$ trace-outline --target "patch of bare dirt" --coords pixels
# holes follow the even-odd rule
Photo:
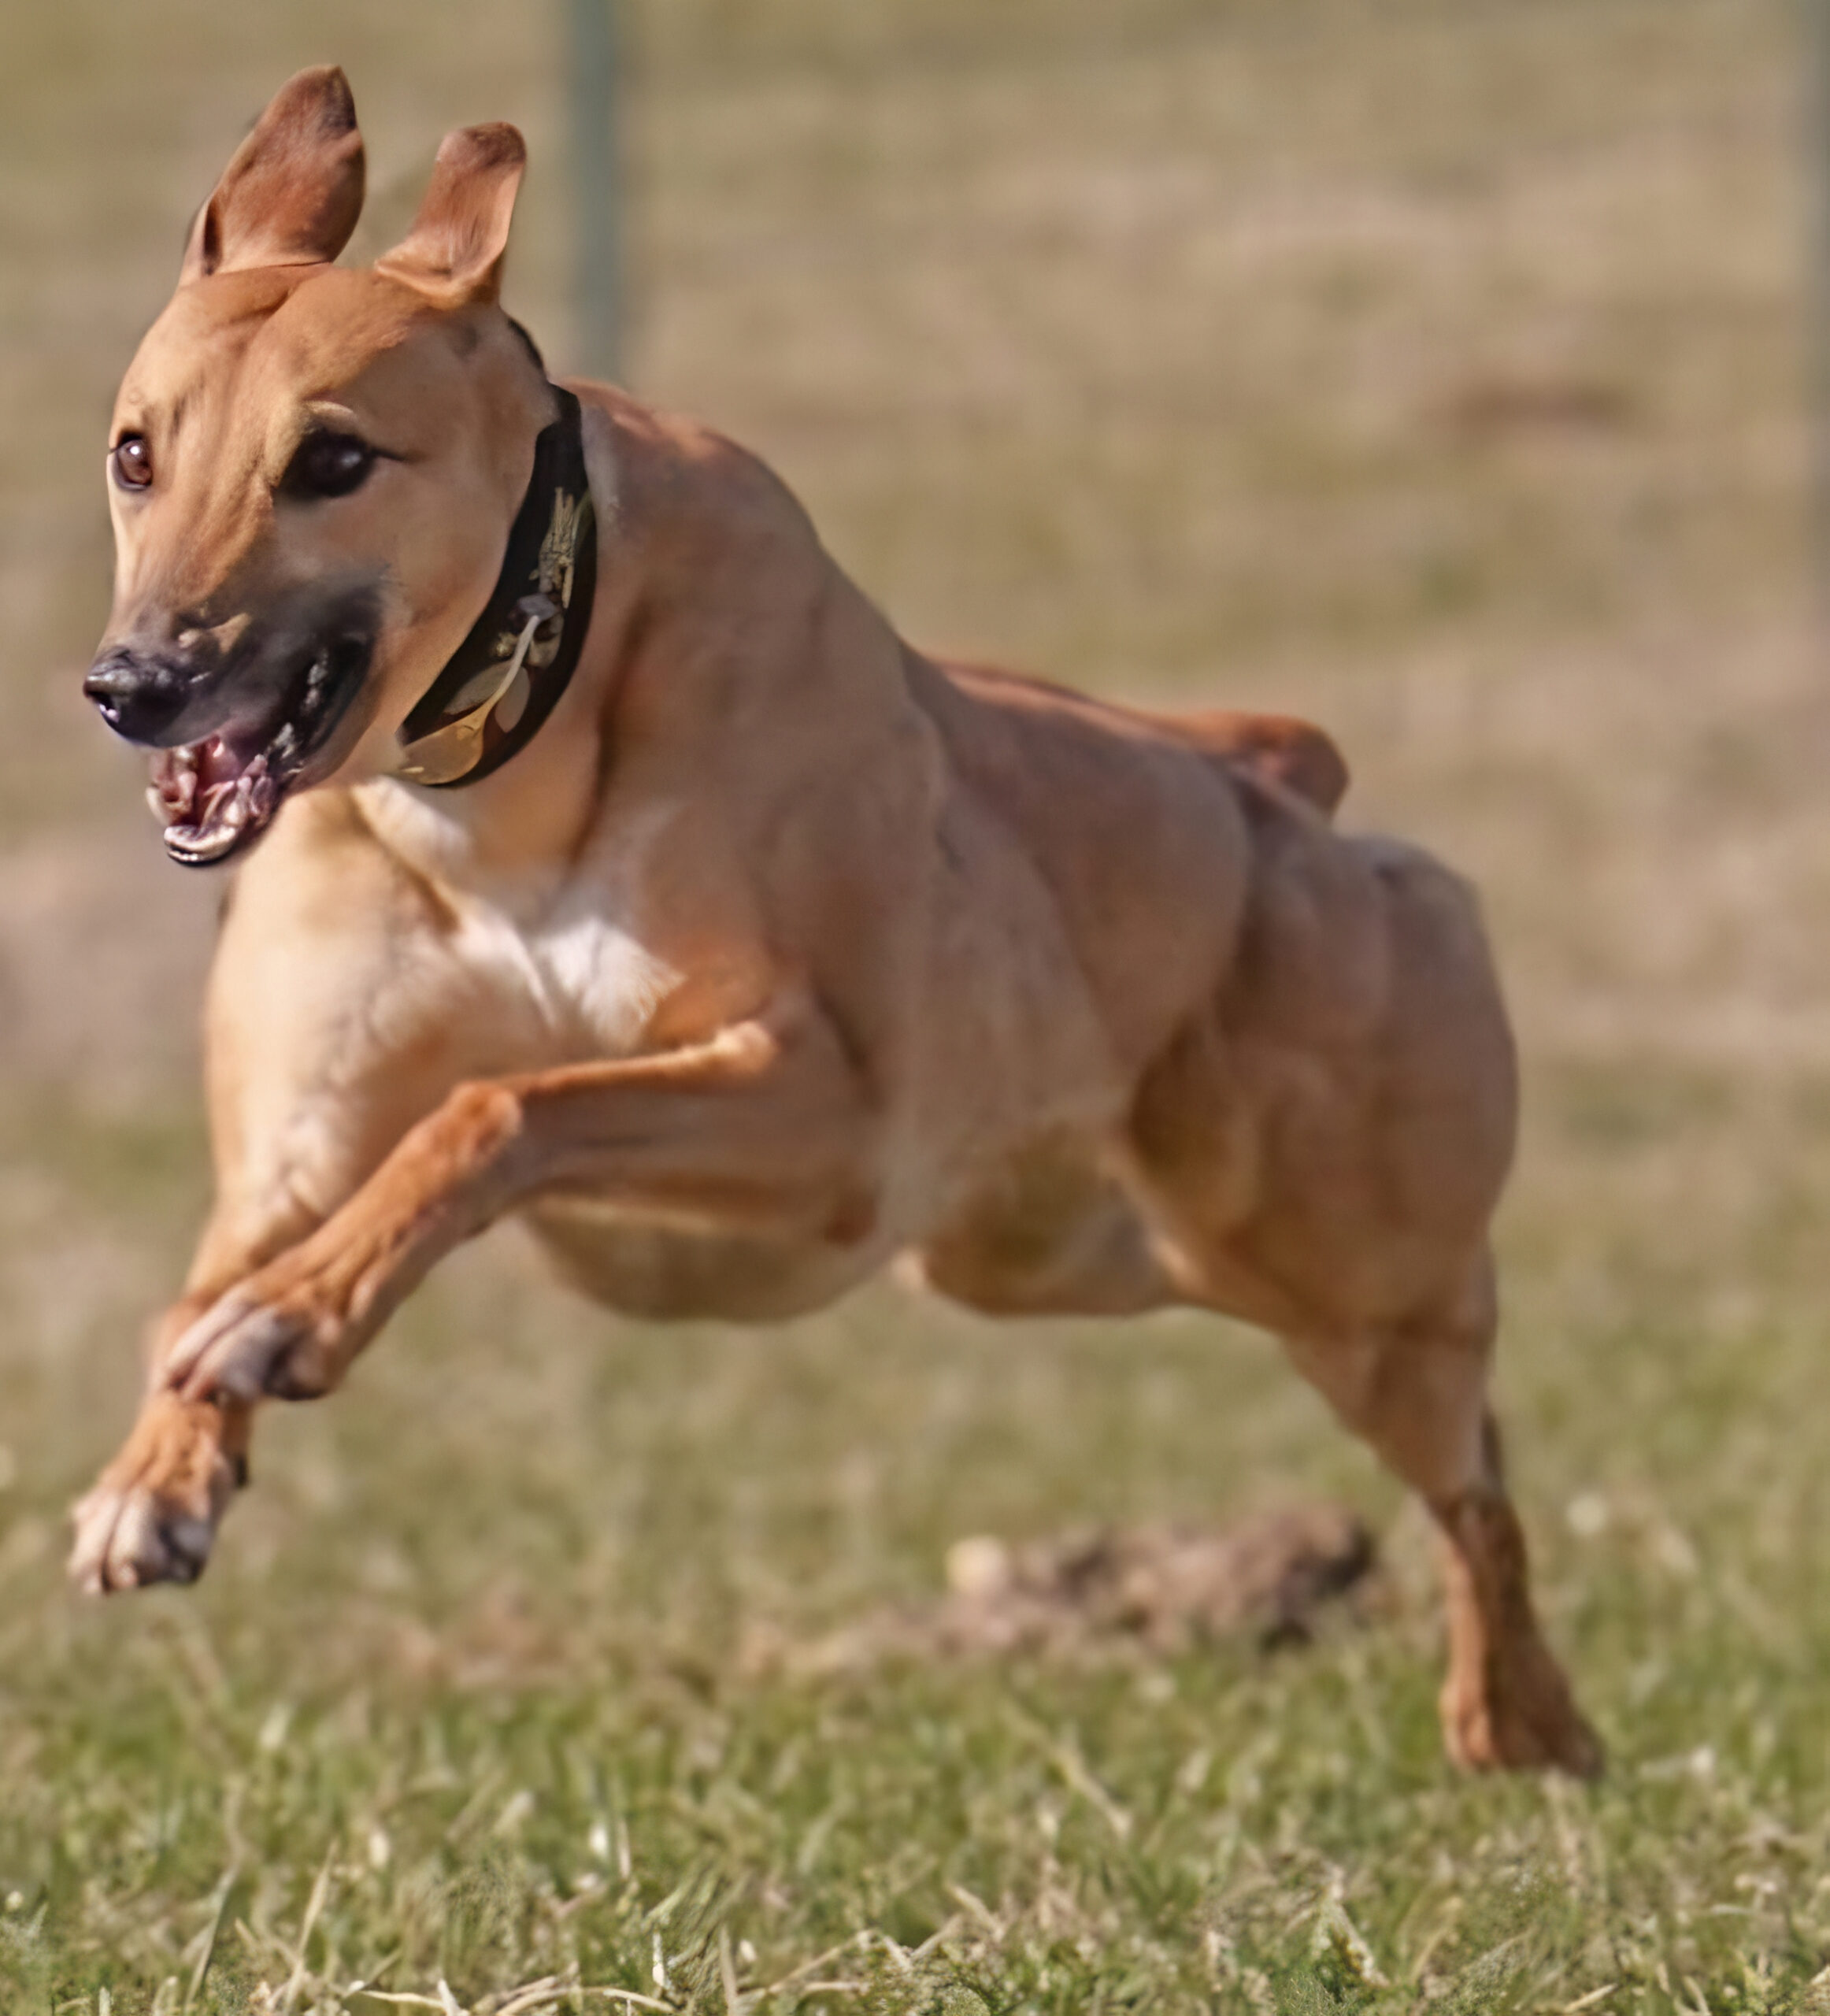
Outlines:
[[[1083,1529],[1021,1544],[984,1536],[959,1540],[947,1552],[947,1592],[928,1603],[885,1606],[823,1638],[798,1644],[776,1629],[754,1629],[744,1651],[748,1670],[811,1675],[862,1671],[880,1664],[1024,1656],[1065,1658],[1124,1649],[1161,1657],[1222,1640],[1247,1637],[1266,1646],[1307,1640],[1328,1610],[1344,1609],[1369,1589],[1377,1556],[1372,1532],[1358,1514],[1335,1503],[1317,1503],[1265,1513],[1220,1529],[1166,1525]]]

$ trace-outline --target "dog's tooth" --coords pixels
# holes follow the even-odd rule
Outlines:
[[[169,820],[182,817],[194,798],[197,782],[195,772],[176,770],[161,765],[149,783],[147,791],[148,803],[154,805],[161,817]]]

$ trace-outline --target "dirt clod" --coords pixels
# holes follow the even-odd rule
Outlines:
[[[887,1606],[813,1643],[795,1647],[776,1637],[758,1636],[750,1645],[751,1663],[809,1673],[854,1671],[881,1663],[1024,1655],[1069,1656],[1128,1647],[1160,1657],[1224,1638],[1249,1636],[1265,1646],[1306,1640],[1324,1607],[1364,1584],[1376,1562],[1373,1538],[1363,1521],[1343,1506],[1322,1503],[1271,1511],[1217,1529],[1176,1525],[1088,1528],[1021,1544],[981,1535],[958,1541],[946,1555],[947,1593],[926,1603]]]

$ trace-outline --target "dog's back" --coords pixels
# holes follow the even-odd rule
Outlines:
[[[1235,767],[1239,765],[1291,791],[1331,816],[1346,794],[1350,776],[1337,745],[1324,731],[1295,717],[1225,710],[1209,710],[1184,714],[1145,709],[1080,693],[1032,675],[976,665],[947,664],[943,669],[958,687],[991,702],[1025,710],[1068,712],[1168,737]]]

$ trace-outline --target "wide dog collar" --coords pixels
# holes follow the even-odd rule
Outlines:
[[[477,782],[506,763],[533,738],[563,694],[576,668],[589,626],[595,592],[597,551],[594,513],[584,459],[580,403],[571,392],[554,385],[559,417],[539,434],[528,488],[509,535],[502,567],[488,602],[465,639],[409,714],[398,732],[402,752],[395,774],[425,787],[448,788]]]

